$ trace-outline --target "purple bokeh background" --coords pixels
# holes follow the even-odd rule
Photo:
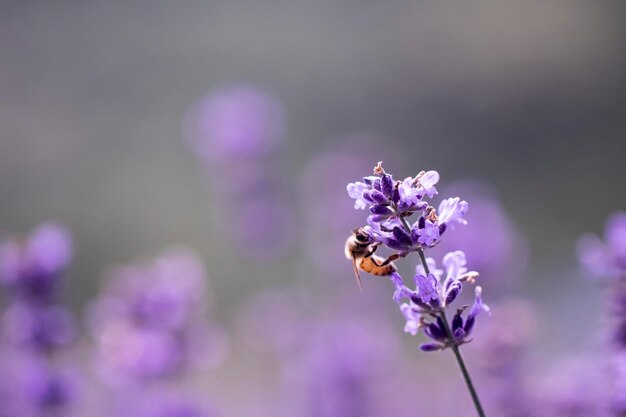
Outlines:
[[[391,298],[393,287],[386,278],[363,276],[364,292],[360,293],[342,249],[349,232],[364,222],[346,193],[346,184],[370,173],[380,159],[401,179],[433,168],[442,175],[435,200],[458,195],[469,202],[468,225],[451,231],[429,255],[439,260],[446,251],[463,249],[494,315],[482,319],[471,344],[463,348],[490,416],[518,417],[601,416],[623,406],[624,344],[624,232],[625,124],[624,4],[611,1],[481,1],[470,5],[418,2],[355,3],[325,0],[308,4],[272,0],[217,2],[55,3],[4,2],[0,19],[0,369],[0,417],[127,416],[139,417],[298,416],[334,417],[474,415],[449,351],[425,357],[416,347],[426,339],[402,333],[404,322]],[[404,277],[413,275],[416,258],[398,263]],[[471,303],[471,291],[463,291],[461,302]]]

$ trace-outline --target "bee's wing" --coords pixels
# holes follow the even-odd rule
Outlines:
[[[353,260],[353,264],[356,280],[360,290],[363,291],[363,289],[360,275],[356,257],[353,256],[352,258]]]

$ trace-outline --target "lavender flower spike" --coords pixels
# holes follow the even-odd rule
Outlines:
[[[359,209],[368,209],[371,214],[367,219],[370,226],[377,229],[377,241],[400,253],[405,254],[436,246],[446,231],[458,224],[466,224],[464,217],[468,209],[468,203],[458,197],[450,198],[442,201],[437,211],[426,198],[431,198],[437,194],[435,186],[439,179],[439,174],[435,171],[420,172],[415,178],[409,177],[399,182],[383,169],[382,163],[377,163],[373,176],[363,177],[362,181],[356,181],[347,185],[348,195],[355,200],[354,208]],[[409,226],[409,218],[414,218],[414,222]]]
[[[408,177],[401,181],[395,180],[391,174],[387,173],[380,162],[374,168],[373,176],[365,176],[362,180],[347,184],[348,195],[355,200],[354,209],[368,209],[371,214],[367,219],[367,225],[360,229],[366,232],[369,239],[368,244],[375,247],[385,246],[395,253],[387,260],[401,259],[416,251],[422,264],[417,266],[414,278],[415,290],[409,289],[394,268],[387,273],[395,287],[393,298],[397,303],[406,299],[399,307],[405,321],[404,332],[416,336],[420,328],[433,341],[419,345],[424,352],[440,351],[450,348],[454,353],[479,416],[485,417],[483,409],[460,352],[460,346],[471,341],[469,337],[474,327],[479,312],[489,312],[489,307],[482,302],[482,287],[476,287],[474,304],[466,313],[467,307],[461,307],[454,312],[452,321],[448,321],[447,312],[460,293],[464,284],[474,283],[479,273],[467,270],[465,253],[458,250],[445,255],[442,262],[444,270],[437,269],[435,261],[425,256],[424,251],[437,245],[448,230],[452,230],[457,225],[468,224],[464,216],[468,210],[468,203],[456,196],[442,200],[437,211],[427,199],[439,194],[435,187],[440,178],[437,171],[422,171],[415,177]]]
[[[584,235],[579,239],[577,247],[579,257],[581,264],[587,268],[594,275],[600,277],[618,279],[622,279],[626,278],[626,212],[619,212],[614,214],[607,220],[604,234],[605,242],[595,235],[589,234]]]
[[[593,274],[607,279],[612,291],[609,303],[610,307],[611,339],[611,353],[614,364],[612,368],[612,385],[610,405],[617,415],[626,415],[626,396],[624,389],[626,385],[626,236],[626,213],[614,213],[607,221],[605,231],[605,243],[595,236],[585,235],[579,240],[578,247],[579,257],[582,264]]]
[[[482,300],[482,289],[479,285],[475,289],[475,301],[463,319],[466,307],[457,310],[452,321],[449,325],[453,337],[446,337],[446,323],[440,318],[430,324],[428,318],[442,313],[453,303],[461,291],[464,284],[474,282],[478,275],[475,271],[467,272],[465,265],[465,255],[461,250],[445,254],[443,263],[446,269],[445,280],[442,281],[443,271],[437,269],[434,261],[430,257],[428,263],[435,273],[424,275],[420,273],[420,268],[416,268],[418,272],[414,277],[416,290],[412,290],[404,285],[402,278],[396,273],[392,273],[392,281],[396,286],[393,299],[397,302],[405,298],[409,299],[410,303],[404,303],[399,307],[406,320],[405,332],[416,335],[419,327],[427,326],[425,333],[439,344],[439,349],[429,349],[425,351],[442,350],[446,348],[468,343],[477,316],[482,312],[490,313],[490,309]]]

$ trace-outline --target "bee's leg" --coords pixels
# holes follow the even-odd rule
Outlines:
[[[395,253],[390,256],[384,260],[380,263],[378,262],[376,258],[372,258],[372,262],[377,266],[380,267],[385,266],[398,259],[404,257],[408,254],[400,253]]]
[[[372,245],[371,248],[363,257],[366,258],[372,257],[380,245],[380,243],[376,243]],[[374,258],[371,259],[374,260]]]

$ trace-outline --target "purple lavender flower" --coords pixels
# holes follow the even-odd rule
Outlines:
[[[234,86],[216,90],[200,101],[190,113],[187,119],[185,129],[190,143],[200,158],[207,161],[231,161],[253,159],[266,156],[272,152],[283,139],[285,127],[285,111],[280,102],[256,87],[244,86]]]
[[[0,410],[0,416],[5,417],[69,415],[71,405],[75,403],[78,392],[79,379],[77,373],[62,365],[49,363],[45,358],[27,351],[4,347],[0,351],[0,372],[3,377],[0,383],[0,399],[2,403]]]
[[[611,364],[610,362],[611,369],[612,383],[610,387],[611,403],[611,409],[619,415],[623,415],[626,414],[626,349],[614,353],[611,359]]]
[[[371,214],[368,218],[372,239],[385,245],[403,255],[437,245],[446,230],[453,229],[456,224],[466,224],[464,217],[469,205],[458,197],[442,200],[437,211],[423,198],[434,196],[437,192],[435,185],[439,179],[439,175],[436,171],[420,172],[415,178],[408,178],[403,181],[394,181],[393,176],[384,171],[380,162],[374,169],[375,176],[363,177],[363,180],[348,184],[347,189],[349,196],[355,200],[355,208],[368,208]],[[410,226],[406,220],[415,213],[419,213],[417,220]]]
[[[611,380],[612,388],[610,402],[612,410],[619,415],[626,413],[626,396],[623,389],[626,385],[626,375],[624,361],[626,354],[626,213],[615,213],[607,221],[605,231],[605,243],[597,237],[592,235],[585,235],[579,240],[578,247],[579,260],[594,275],[610,279],[611,295],[609,304],[610,310],[610,346],[611,350],[609,354],[614,358],[615,362],[612,367]]]
[[[22,242],[15,240],[8,240],[0,244],[0,283],[33,302],[50,302],[57,297],[63,275],[72,257],[72,242],[68,231],[61,226],[53,223],[47,223],[41,225],[36,229]]]
[[[95,359],[98,370],[107,381],[116,384],[171,376],[192,365],[199,365],[197,359],[201,356],[222,358],[225,341],[221,332],[204,321],[203,314],[206,308],[204,267],[194,254],[185,249],[175,248],[149,263],[122,267],[112,273],[107,286],[91,307],[91,327],[96,343]],[[196,352],[200,348],[203,353]]]
[[[302,214],[302,223],[299,227],[300,235],[307,237],[301,241],[306,246],[304,252],[309,256],[309,260],[316,269],[325,272],[318,275],[333,281],[334,285],[338,284],[335,278],[337,273],[348,272],[353,268],[345,262],[343,255],[337,250],[345,245],[348,231],[359,225],[354,216],[354,200],[346,198],[346,191],[341,187],[326,187],[323,193],[318,192],[320,184],[345,183],[371,168],[370,154],[373,148],[390,160],[397,160],[395,148],[383,138],[367,134],[351,134],[330,138],[331,147],[314,156],[302,172],[301,181],[298,185]],[[341,281],[347,287],[353,283]]]
[[[581,263],[593,274],[600,277],[619,279],[626,277],[626,213],[620,212],[612,215],[607,221],[605,229],[605,242],[602,242],[599,237],[589,234],[582,236],[578,243],[578,253]]]
[[[403,298],[408,298],[409,302],[399,305],[406,320],[405,332],[416,335],[419,328],[423,328],[425,333],[436,341],[422,346],[424,350],[430,351],[443,349],[454,344],[458,345],[468,342],[477,316],[482,312],[489,312],[489,307],[482,302],[482,289],[479,285],[475,290],[475,301],[463,319],[465,308],[457,310],[452,322],[451,330],[454,336],[451,341],[446,332],[445,325],[440,318],[431,323],[428,319],[449,306],[456,298],[460,292],[464,283],[473,282],[478,275],[475,271],[468,272],[465,266],[465,255],[460,251],[447,254],[444,258],[445,276],[442,270],[438,270],[432,259],[427,260],[429,264],[434,266],[433,273],[426,275],[422,274],[423,267],[417,269],[418,273],[414,277],[416,287],[414,291],[405,286],[403,281],[396,272],[391,277],[392,281],[397,288],[393,298],[398,302]]]
[[[189,395],[183,392],[176,386],[164,386],[152,387],[144,386],[137,389],[128,390],[124,395],[120,395],[118,399],[119,403],[114,405],[111,415],[122,417],[210,417],[215,415],[209,406],[195,396]]]
[[[28,394],[35,408],[44,412],[59,411],[67,407],[74,401],[78,391],[76,375],[68,371],[64,370],[53,369],[43,364],[39,369],[29,369],[27,375],[27,384]]]
[[[498,303],[495,307],[499,313],[474,332],[474,341],[469,348],[480,366],[478,377],[485,393],[484,397],[486,408],[494,415],[505,417],[528,417],[538,415],[534,410],[536,406],[533,401],[533,385],[527,381],[528,367],[526,356],[533,341],[536,324],[536,309],[526,301],[515,299],[507,299]]]
[[[388,327],[375,320],[342,317],[331,321],[320,321],[312,329],[312,335],[308,340],[303,353],[294,364],[298,376],[304,380],[305,397],[308,398],[307,407],[301,415],[320,417],[371,417],[384,415],[386,407],[380,396],[380,387],[392,383],[390,368],[393,362],[390,358],[398,357],[396,340],[390,332]]]
[[[74,315],[70,310],[61,305],[32,305],[22,302],[15,302],[6,309],[3,319],[4,331],[7,340],[17,346],[48,352],[69,345],[74,339],[76,335],[76,328]]]
[[[201,159],[210,179],[214,180],[213,187],[220,194],[215,200],[220,202],[221,207],[231,207],[226,218],[223,210],[218,210],[217,226],[223,228],[220,233],[233,240],[242,256],[258,262],[270,262],[286,254],[293,245],[294,216],[292,210],[278,191],[280,186],[267,163],[268,157],[274,153],[283,140],[285,125],[285,112],[280,102],[258,88],[241,85],[216,90],[199,102],[189,114],[185,126],[187,139],[197,156]],[[271,244],[261,245],[257,242],[269,240]]]
[[[172,404],[167,404],[164,406],[155,407],[151,410],[149,410],[141,417],[204,417],[208,415],[198,408],[193,404],[187,403],[174,403]]]
[[[326,308],[321,316],[308,299],[310,292],[302,292],[296,288],[263,292],[249,300],[245,300],[238,321],[244,341],[258,354],[272,353],[281,366],[282,383],[278,388],[281,400],[272,399],[271,404],[253,405],[254,416],[276,415],[285,416],[338,417],[371,417],[384,415],[407,416],[413,414],[406,406],[408,400],[399,403],[396,398],[404,396],[406,381],[397,375],[405,369],[396,337],[387,321],[381,320],[380,312],[368,297],[373,292],[363,295],[352,292],[341,295],[337,309]],[[253,386],[270,387],[265,373],[259,383],[252,382]],[[262,397],[269,398],[265,390]]]
[[[580,355],[563,359],[552,367],[546,375],[542,375],[536,382],[537,396],[535,403],[541,411],[540,415],[548,417],[586,417],[590,416],[607,417],[612,416],[605,407],[607,390],[603,364],[599,362],[598,358]],[[615,417],[621,414],[614,414]]]
[[[490,374],[505,375],[517,374],[523,364],[521,358],[531,345],[535,337],[537,323],[536,308],[525,300],[511,298],[499,301],[495,308],[499,311],[497,315],[487,322],[476,331],[477,336],[476,340],[472,345],[472,349],[479,360],[482,367]]]
[[[381,268],[390,262],[407,256],[412,252],[418,252],[421,263],[414,278],[416,289],[412,290],[405,286],[395,267],[385,270],[377,269],[378,275],[389,275],[396,289],[392,298],[397,302],[406,297],[409,302],[401,304],[400,309],[406,321],[405,331],[415,336],[420,328],[433,342],[421,344],[421,350],[429,352],[451,348],[458,363],[479,416],[484,417],[483,409],[458,347],[470,341],[469,337],[474,327],[477,315],[482,312],[489,312],[489,307],[482,302],[482,287],[475,287],[475,302],[466,314],[467,307],[458,308],[450,323],[446,313],[448,309],[458,296],[466,282],[474,282],[478,272],[468,272],[464,253],[460,251],[451,252],[444,256],[443,265],[446,273],[437,269],[433,260],[426,258],[424,251],[437,245],[446,231],[467,223],[464,217],[469,205],[458,197],[444,199],[437,210],[426,201],[425,196],[432,198],[437,192],[435,187],[440,177],[436,171],[422,171],[416,177],[398,181],[385,171],[380,161],[374,168],[373,176],[364,177],[362,182],[348,184],[347,189],[349,196],[356,200],[355,208],[369,208],[370,215],[367,220],[368,225],[360,228],[357,237],[368,252],[364,256],[370,256],[382,244],[395,253],[379,264],[376,257],[372,262]],[[417,219],[411,224],[411,217],[417,213]],[[363,239],[364,233],[368,239]]]
[[[422,252],[424,248],[436,246],[445,230],[454,228],[455,224],[466,224],[464,217],[469,205],[457,197],[442,200],[438,212],[423,199],[438,194],[435,187],[440,175],[435,171],[421,172],[414,178],[408,178],[403,181],[394,181],[393,177],[383,169],[380,161],[374,169],[374,176],[363,177],[363,182],[352,183],[347,186],[349,195],[357,201],[355,208],[368,208],[372,214],[368,219],[368,225],[364,228],[373,243],[385,245],[402,257],[413,251]],[[398,301],[404,297],[410,299],[410,304],[402,306],[402,311],[407,321],[406,330],[415,335],[417,328],[424,327],[427,335],[436,340],[436,344],[422,345],[425,350],[435,350],[467,342],[478,312],[490,310],[482,302],[482,289],[477,286],[475,302],[465,319],[461,318],[464,309],[457,310],[450,328],[439,315],[457,298],[465,282],[473,282],[478,275],[475,271],[468,272],[464,252],[456,251],[445,255],[443,261],[445,272],[438,270],[433,259],[423,259],[424,264],[418,266],[414,278],[416,289],[412,291],[404,285],[402,278],[395,271],[390,276],[396,288],[393,299]],[[439,323],[429,323],[423,318],[428,315],[438,317]],[[420,213],[412,226],[407,220],[416,212]]]

